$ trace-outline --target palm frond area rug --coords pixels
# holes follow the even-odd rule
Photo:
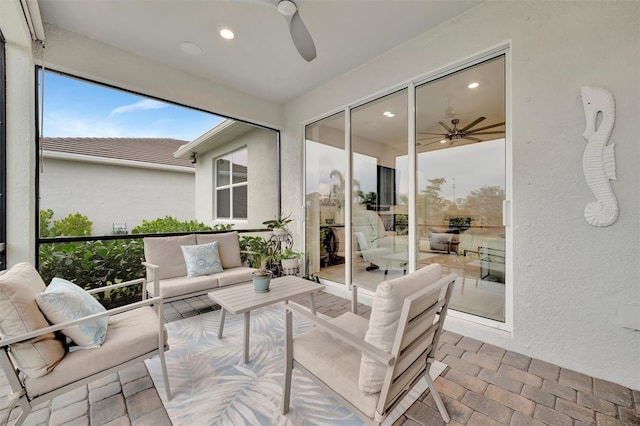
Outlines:
[[[250,363],[244,364],[242,359],[243,343],[243,315],[226,315],[223,339],[217,339],[220,310],[173,322],[167,324],[170,350],[165,353],[170,384],[173,396],[171,401],[166,400],[159,359],[155,357],[145,362],[167,412],[174,426],[235,425],[363,425],[362,421],[312,380],[293,369],[291,409],[285,417],[280,412],[280,407],[284,377],[284,309],[282,303],[251,311],[250,352]],[[427,387],[423,379],[384,423],[391,424],[418,398]],[[294,336],[312,327],[311,323],[294,315]],[[434,363],[431,369],[431,375],[434,379],[447,367],[443,363]]]

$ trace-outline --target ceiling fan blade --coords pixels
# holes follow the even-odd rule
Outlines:
[[[466,136],[461,139],[463,139],[470,140],[476,142],[482,142],[482,140],[477,138]]]
[[[453,130],[447,125],[443,122],[438,122],[439,124],[447,130],[447,132],[452,133],[453,133]]]
[[[296,11],[289,22],[290,33],[294,44],[301,56],[308,62],[309,62],[316,58],[316,49],[312,38],[297,10]]]
[[[461,129],[459,129],[460,132],[464,132],[469,129],[473,127],[482,121],[486,119],[486,117],[483,117],[481,116]]]
[[[466,132],[468,133],[490,129],[492,128],[501,126],[505,124],[505,122],[500,122],[502,123],[498,123],[482,127],[471,130],[471,132]]]
[[[446,136],[446,134],[440,133],[421,132],[417,132],[418,135],[431,135]]]
[[[471,131],[472,132],[467,132],[466,135],[486,135],[499,134],[503,134],[506,132],[502,131],[485,132],[481,132]]]

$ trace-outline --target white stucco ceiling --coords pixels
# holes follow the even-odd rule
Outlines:
[[[315,41],[318,57],[310,63],[302,59],[292,43],[286,21],[275,9],[276,0],[38,0],[43,21],[116,47],[261,98],[280,103],[289,101],[383,53],[393,47],[453,18],[482,2],[478,0],[437,1],[433,0],[297,0],[300,14]],[[185,41],[196,43],[203,51],[198,57],[180,51],[179,45]],[[218,30],[223,25],[235,30],[236,38],[228,43],[218,36]]]

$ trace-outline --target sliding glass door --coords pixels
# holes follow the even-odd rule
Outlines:
[[[430,262],[436,262],[459,275],[450,304],[452,309],[503,322],[505,318],[505,298],[506,230],[503,224],[503,204],[506,198],[505,149],[505,60],[502,56],[416,87],[417,194],[417,251]]]
[[[345,147],[344,112],[331,116],[307,126],[305,130],[306,173],[305,180],[305,204],[306,274],[343,284],[345,283],[345,203],[348,198],[349,187],[345,181],[346,164]]]
[[[445,273],[454,272],[458,275],[450,307],[458,311],[499,322],[505,322],[505,304],[508,256],[503,212],[507,200],[505,68],[505,56],[501,55],[416,85],[412,85],[341,112],[306,126],[306,228],[307,274],[333,283],[352,284],[374,290],[379,283],[433,263],[441,263]],[[351,233],[348,247],[345,230]],[[412,115],[415,110],[415,129]]]
[[[406,164],[408,144],[407,110],[408,90],[404,89],[352,109],[351,114],[352,171],[354,192],[351,219],[354,241],[352,249],[352,282],[365,287],[371,288],[384,280],[405,274],[408,268],[408,180],[410,175]]]

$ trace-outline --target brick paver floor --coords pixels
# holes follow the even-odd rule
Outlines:
[[[435,382],[452,419],[450,425],[573,425],[640,425],[640,392],[609,382],[594,378],[451,332],[445,332],[442,336],[437,358],[449,366]],[[35,411],[27,418],[26,425],[158,426],[172,425],[144,364],[141,363],[57,398]],[[433,399],[427,390],[394,425],[439,425],[443,424]],[[205,295],[182,301],[166,304],[164,311],[165,319],[170,322],[218,309]],[[317,310],[334,318],[350,309],[349,301],[327,293],[316,296]],[[0,425],[13,425],[19,409],[7,410],[9,388],[4,377],[0,375]],[[362,305],[359,309],[360,314],[369,317],[370,307]],[[295,301],[308,306],[308,297]]]

